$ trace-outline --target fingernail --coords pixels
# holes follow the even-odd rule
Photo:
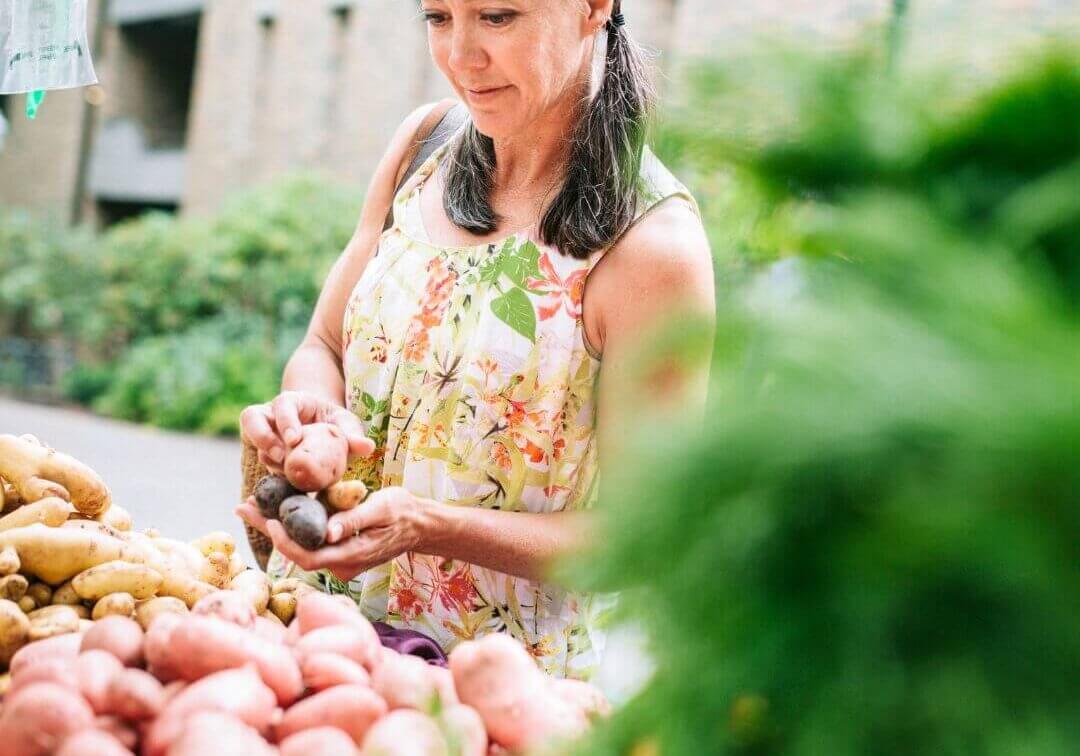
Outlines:
[[[276,463],[281,463],[284,458],[284,451],[281,447],[275,446],[269,452],[269,457]]]
[[[328,539],[332,542],[337,542],[341,536],[342,530],[342,526],[338,523],[331,523],[328,528]]]
[[[296,444],[300,438],[299,434],[294,428],[290,428],[285,431],[283,435],[285,442],[291,446]]]

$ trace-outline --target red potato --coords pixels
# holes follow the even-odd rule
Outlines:
[[[358,752],[355,743],[346,733],[336,727],[315,727],[292,735],[282,741],[279,745],[280,756],[356,756]]]
[[[188,685],[187,681],[181,680],[176,680],[164,685],[164,700],[166,704],[170,701]]]
[[[277,750],[268,744],[257,731],[236,718],[223,713],[206,711],[195,714],[188,721],[185,731],[168,749],[167,756],[261,756],[273,756],[277,754]]]
[[[211,675],[191,684],[173,698],[144,734],[143,756],[162,756],[184,731],[190,718],[199,712],[210,711],[231,715],[245,724],[261,732],[267,731],[277,712],[274,694],[263,682],[252,665],[241,669],[228,670]]]
[[[301,663],[310,655],[317,653],[335,653],[350,659],[370,671],[377,666],[376,660],[379,659],[381,646],[372,627],[370,635],[359,627],[352,625],[335,625],[316,629],[302,636],[293,649]]]
[[[146,632],[143,647],[149,670],[162,682],[170,682],[178,678],[180,674],[180,664],[184,661],[175,657],[174,651],[171,641],[172,633],[186,620],[186,615],[171,613],[163,613],[154,618]]]
[[[435,686],[440,696],[440,704],[444,707],[459,703],[458,697],[455,689],[452,674],[448,668],[428,664],[426,665],[429,676],[433,677]]]
[[[262,616],[256,616],[252,628],[255,634],[261,638],[276,645],[287,645],[286,635],[288,630],[278,622],[274,621]]]
[[[250,598],[236,591],[230,590],[219,590],[198,600],[192,608],[192,614],[214,616],[245,628],[253,627],[257,616]]]
[[[430,717],[415,710],[401,709],[390,713],[371,727],[363,741],[362,756],[449,756],[449,747],[437,723]]]
[[[317,591],[310,591],[298,596],[294,624],[298,626],[302,635],[324,627],[336,625],[347,625],[356,627],[363,632],[369,632],[377,642],[378,636],[370,622],[362,615],[358,607],[349,598],[338,595],[333,596]]]
[[[45,682],[52,682],[75,690],[79,690],[78,681],[71,673],[72,661],[67,659],[43,659],[31,665],[24,665],[12,676],[10,686],[7,692],[9,698],[22,689],[36,683]]]
[[[337,685],[352,684],[370,686],[371,678],[363,667],[351,660],[341,655],[330,653],[312,653],[305,657],[301,668],[305,686],[309,690],[318,692]]]
[[[299,640],[301,636],[300,623],[294,620],[287,628],[284,637],[284,641],[287,646],[293,647]]]
[[[214,617],[192,615],[185,618],[170,634],[170,649],[175,658],[168,665],[176,669],[183,679],[193,681],[222,670],[254,664],[263,680],[275,693],[280,704],[287,707],[303,693],[303,683],[299,665],[287,647],[271,643],[244,629]]]
[[[382,654],[382,661],[372,674],[371,681],[371,688],[384,699],[390,709],[410,708],[429,712],[438,695],[435,676],[429,673],[427,663],[418,657],[393,653]]]
[[[348,460],[348,442],[343,433],[336,425],[325,423],[315,423],[302,426],[301,431],[302,435],[301,442],[287,453],[284,463],[284,474],[292,485],[304,492],[320,491],[340,480],[345,471]]]
[[[449,659],[456,690],[462,703],[472,706],[479,714],[491,739],[512,750],[526,750],[540,745],[549,739],[575,737],[587,728],[587,720],[583,712],[553,693],[546,677],[522,645],[507,635],[494,634],[477,641],[464,642],[455,648]]]
[[[105,617],[95,622],[91,628],[83,635],[80,650],[84,652],[97,649],[111,653],[126,666],[141,666],[145,660],[143,648],[144,634],[142,629],[136,621],[131,618],[113,615]]]
[[[31,643],[23,647],[13,655],[9,666],[9,670],[13,677],[24,667],[44,660],[65,659],[72,661],[78,656],[82,639],[81,635],[77,633],[67,633]]]
[[[583,681],[568,679],[552,679],[550,684],[555,694],[572,705],[591,719],[606,716],[610,713],[611,707],[603,693],[593,685]]]
[[[108,732],[96,729],[88,729],[76,733],[66,738],[56,756],[132,756],[132,752],[120,741]]]
[[[110,715],[100,716],[95,718],[95,729],[106,732],[118,741],[126,748],[130,750],[134,750],[138,741],[138,733],[129,724],[118,717]]]
[[[80,654],[75,663],[75,676],[78,682],[79,689],[91,706],[96,714],[106,713],[104,709],[107,701],[107,693],[112,679],[125,668],[115,656],[105,651],[92,649]]]
[[[153,719],[164,709],[167,700],[164,686],[150,673],[136,669],[124,669],[110,680],[103,705],[99,712],[103,714],[114,715],[130,721],[139,721]]]
[[[359,685],[341,685],[330,688],[298,702],[286,711],[276,730],[277,739],[281,741],[298,732],[324,726],[335,727],[343,731],[359,744],[372,724],[388,711],[384,701],[368,687]]]
[[[42,682],[28,686],[5,701],[0,719],[0,756],[48,756],[56,751],[64,740],[72,734],[93,727],[94,717],[91,707],[77,692],[54,683]]]
[[[476,710],[463,704],[451,704],[442,710],[439,719],[448,742],[456,756],[486,756],[488,752],[488,737],[482,720]]]

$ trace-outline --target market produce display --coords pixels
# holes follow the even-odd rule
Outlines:
[[[601,693],[587,684],[546,678],[523,645],[504,635],[464,642],[449,656],[449,670],[381,646],[379,634],[350,600],[325,594],[294,578],[270,582],[263,572],[245,567],[227,533],[211,533],[190,543],[108,525],[109,491],[91,471],[29,437],[1,436],[0,448],[18,453],[0,461],[5,483],[5,513],[0,522],[0,662],[5,668],[0,706],[0,756],[194,756],[198,755],[487,756],[494,753],[522,752],[577,736],[607,710]],[[346,482],[310,497],[280,479],[266,478],[257,489],[261,509],[302,497],[323,514],[356,505],[367,492]],[[89,492],[104,496],[105,508],[91,506],[92,518],[81,509]],[[74,491],[45,477],[62,468]],[[113,515],[112,521],[130,527],[130,518]]]

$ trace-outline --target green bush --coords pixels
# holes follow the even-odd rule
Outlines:
[[[1052,51],[967,100],[950,99],[948,87],[893,79],[867,56],[808,61],[774,70],[788,115],[767,128],[713,130],[693,139],[731,162],[731,171],[768,202],[749,237],[774,256],[797,256],[782,269],[795,284],[783,295],[775,269],[722,297],[706,431],[651,433],[619,469],[605,471],[605,536],[580,572],[589,588],[624,591],[624,611],[647,628],[658,672],[648,686],[582,748],[590,754],[742,754],[1072,754],[1080,740],[1080,571],[1075,544],[1080,525],[1080,347],[1076,272],[1080,263],[1080,57]],[[722,93],[768,103],[762,80],[731,77]]]

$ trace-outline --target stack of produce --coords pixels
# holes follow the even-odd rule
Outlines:
[[[159,613],[145,630],[129,617],[109,616],[84,631],[55,636],[26,646],[12,658],[12,683],[0,714],[0,756],[130,756],[134,751],[147,756],[244,755],[321,756],[483,756],[508,750],[521,751],[583,733],[592,718],[606,712],[604,698],[587,683],[547,678],[520,644],[503,634],[461,644],[450,656],[449,670],[381,646],[377,633],[350,602],[312,590],[295,593],[295,620],[286,628],[264,614],[272,593],[264,580],[261,591],[222,590],[203,598],[187,613]]]
[[[212,533],[189,544],[132,530],[130,517],[110,501],[108,489],[90,469],[28,437],[0,436],[0,465],[7,513],[0,517],[0,591],[0,662],[9,667],[0,714],[0,756],[142,756],[251,755],[477,756],[529,749],[578,736],[608,708],[601,693],[587,683],[547,678],[521,644],[502,634],[460,644],[449,657],[449,669],[382,647],[376,630],[347,598],[328,596],[293,578],[271,584],[263,572],[245,568],[228,533]],[[366,493],[360,484],[340,481],[310,498],[282,478],[266,477],[255,496],[267,515],[279,515],[290,532],[322,538],[326,512],[357,505]]]

